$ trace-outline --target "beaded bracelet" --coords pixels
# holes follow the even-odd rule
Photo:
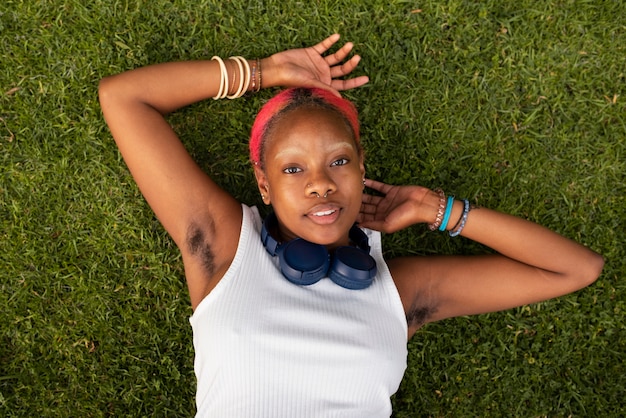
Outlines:
[[[256,74],[259,63],[260,62],[257,58],[253,64],[252,63],[251,70],[251,90],[252,92],[256,92],[256,84],[257,86],[256,79]]]
[[[435,221],[428,225],[429,231],[434,231],[440,227],[444,214],[446,199],[444,191],[440,188],[438,188],[433,191],[439,195],[439,206]]]
[[[253,92],[259,92],[262,86],[262,79],[261,66],[261,62],[259,58],[257,58],[256,61],[256,65],[258,76],[258,82],[256,90],[253,89]]]
[[[452,231],[453,231],[457,229],[461,223],[463,217],[463,213],[462,213],[455,225],[449,230]]]
[[[466,199],[463,200],[464,204],[464,208],[463,213],[460,219],[460,223],[458,227],[453,230],[449,231],[449,236],[451,237],[455,237],[461,234],[461,233],[465,226],[471,207],[469,201]]]

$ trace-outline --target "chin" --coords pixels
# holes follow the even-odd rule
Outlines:
[[[344,227],[340,230],[335,229],[326,231],[317,231],[317,233],[313,233],[305,234],[303,238],[311,242],[329,247],[334,247],[342,245],[347,245],[348,240],[348,236],[349,230],[352,225],[346,229]]]

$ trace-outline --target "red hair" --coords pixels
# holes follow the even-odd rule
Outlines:
[[[355,106],[351,101],[337,96],[326,90],[318,88],[291,88],[278,93],[263,106],[257,115],[252,127],[249,144],[250,158],[253,163],[261,164],[262,152],[266,137],[273,123],[279,116],[303,106],[311,105],[329,109],[338,112],[352,130],[357,147],[360,147],[360,139],[358,113]]]

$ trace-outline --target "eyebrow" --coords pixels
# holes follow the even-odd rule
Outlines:
[[[326,146],[326,151],[330,152],[330,153],[342,150],[343,149],[347,149],[354,150],[354,145],[347,141],[341,141],[333,144],[327,147]],[[280,150],[275,154],[274,158],[281,158],[286,156],[295,155],[301,154],[301,148],[293,146],[292,147],[284,148]]]

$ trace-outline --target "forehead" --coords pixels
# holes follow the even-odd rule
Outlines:
[[[327,147],[336,147],[348,145],[357,148],[352,130],[347,121],[336,111],[320,107],[307,106],[290,111],[277,119],[267,134],[265,145],[267,152],[271,148],[277,148],[277,151],[288,144],[293,146],[300,144],[309,146],[311,142],[322,143]]]

